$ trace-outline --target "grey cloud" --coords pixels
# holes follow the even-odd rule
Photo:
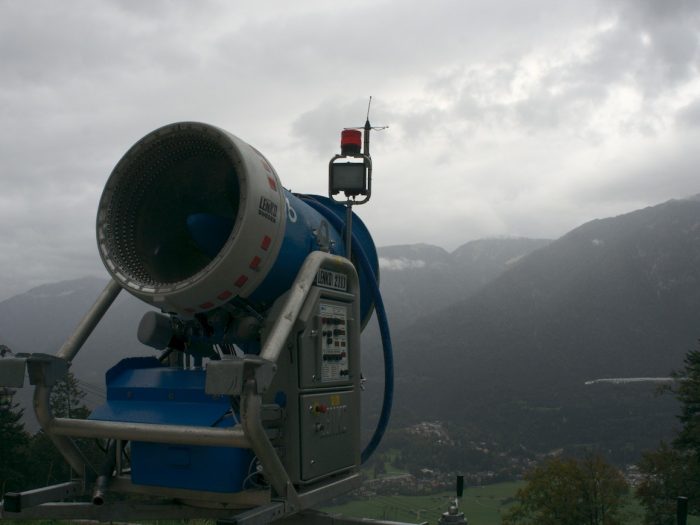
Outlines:
[[[449,77],[435,80],[427,86],[437,92],[447,94],[454,101],[451,108],[444,113],[468,122],[476,122],[482,125],[510,128],[515,125],[527,130],[567,128],[579,129],[587,120],[608,98],[615,88],[630,88],[638,90],[645,98],[644,105],[639,114],[630,116],[620,127],[620,132],[652,134],[662,122],[654,116],[656,99],[689,79],[697,69],[698,47],[698,26],[692,18],[679,26],[656,29],[649,45],[642,42],[640,25],[621,22],[593,39],[593,53],[550,67],[537,85],[531,87],[526,97],[513,102],[490,101],[488,94],[503,92],[505,101],[512,92],[512,85],[520,71],[517,61],[510,66],[498,66],[484,72],[477,68],[464,67],[460,72],[451,72]]]
[[[700,97],[678,111],[676,118],[677,122],[683,127],[696,128],[700,127]]]
[[[479,4],[457,1],[430,3],[415,0],[398,5],[392,2],[373,3],[359,6],[335,7],[333,11],[286,13],[282,16],[262,17],[231,33],[221,35],[216,45],[223,57],[227,56],[234,62],[239,59],[256,75],[263,66],[269,74],[285,76],[286,83],[303,82],[317,71],[322,78],[325,90],[352,91],[379,81],[390,84],[393,76],[399,79],[407,75],[424,76],[426,72],[450,66],[457,62],[465,63],[485,57],[492,62],[502,60],[502,55],[521,52],[523,40],[531,40],[533,30],[540,36],[555,28],[562,32],[566,26],[578,23],[573,2],[537,2],[526,4],[507,2],[494,2]],[[315,92],[314,83],[306,82],[305,89]],[[565,17],[567,21],[555,20],[556,14]],[[402,88],[399,81],[395,88]]]
[[[672,22],[682,19],[686,19],[690,17],[696,17],[700,11],[700,7],[695,0],[665,0],[661,2],[654,0],[617,0],[612,2],[613,5],[618,4],[622,9],[622,13],[625,18],[639,20],[644,23],[650,25],[660,21],[665,22]]]
[[[645,94],[654,96],[667,87],[672,87],[689,78],[697,67],[700,45],[698,34],[700,27],[700,4],[692,1],[673,0],[661,2],[625,0],[619,3],[620,9],[616,14],[616,24],[602,37],[591,66],[591,72],[600,74],[605,78],[613,78],[616,71],[619,78],[631,77]]]
[[[580,184],[572,189],[571,198],[577,198],[582,202],[607,204],[614,203],[632,208],[640,203],[657,203],[673,198],[682,198],[698,193],[698,167],[700,163],[700,151],[696,146],[700,135],[697,130],[691,130],[680,136],[671,144],[659,146],[648,140],[621,163],[604,166],[611,174],[603,180],[596,180],[595,184]]]
[[[34,192],[31,197],[17,197],[22,210],[18,211],[7,210],[5,198],[0,198],[0,266],[3,270],[0,276],[0,301],[13,293],[25,291],[28,287],[63,278],[80,277],[86,275],[102,275],[104,271],[97,256],[94,226],[95,209],[90,195],[75,195],[71,199],[66,187],[52,192]]]
[[[641,155],[627,138],[643,134],[675,142],[662,101],[698,77],[697,2],[581,1],[485,2],[368,1],[339,5],[317,0],[280,3],[160,0],[149,2],[75,0],[70,7],[46,0],[4,3],[0,20],[0,60],[4,66],[0,90],[0,297],[42,279],[53,280],[102,271],[94,246],[94,214],[101,189],[114,164],[132,143],[157,126],[179,120],[201,120],[225,127],[261,149],[284,174],[296,170],[294,184],[307,184],[309,170],[322,169],[337,147],[342,126],[363,125],[368,95],[374,95],[372,123],[392,126],[374,141],[377,192],[365,211],[380,243],[432,241],[454,246],[477,236],[505,233],[550,236],[582,219],[621,209],[622,201],[651,203],[671,192],[693,193],[691,142],[675,152],[679,160],[664,172],[668,158],[650,141],[647,161],[665,175],[655,180],[653,170],[635,170],[628,158]],[[644,98],[639,114],[625,115],[614,130],[603,129],[590,117],[620,86],[629,88]],[[588,187],[576,180],[567,183],[567,171],[581,170],[570,158],[577,152],[584,163],[606,149],[611,134],[616,137],[621,168],[601,166],[607,178]],[[700,119],[695,102],[678,113],[676,131],[692,130]],[[419,212],[432,220],[410,225],[398,208],[420,199]],[[539,57],[538,81],[517,91],[531,57]],[[565,58],[559,52],[571,43],[582,45]],[[616,20],[605,32],[594,31],[602,22]]]
[[[292,124],[292,132],[295,139],[299,144],[303,143],[305,147],[323,157],[339,152],[340,146],[340,131],[345,127],[363,126],[365,121],[368,99],[356,99],[350,102],[342,103],[326,101],[296,118]],[[374,107],[375,114],[379,111],[375,100]]]

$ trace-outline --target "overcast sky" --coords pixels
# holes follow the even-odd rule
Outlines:
[[[614,215],[675,198],[700,193],[700,146],[700,2],[675,0],[527,1],[239,1],[0,1],[0,300],[42,283],[89,275],[106,275],[97,254],[94,227],[97,204],[105,182],[116,162],[136,140],[159,126],[179,120],[198,120],[223,127],[260,149],[275,166],[285,186],[300,193],[325,193],[328,160],[337,151],[340,128],[363,124],[368,96],[373,95],[372,123],[391,127],[373,136],[374,191],[371,203],[358,210],[380,245],[426,242],[451,250],[472,239],[493,236],[557,237],[587,220]]]

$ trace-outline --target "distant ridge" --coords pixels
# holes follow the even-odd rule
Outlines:
[[[399,331],[410,325],[418,318],[468,297],[524,256],[548,244],[551,240],[519,238],[493,238],[467,242],[450,253],[442,248],[428,244],[401,245],[382,247],[378,249],[380,260],[380,284],[392,325],[392,330]]]
[[[684,354],[695,346],[700,333],[700,202],[688,199],[671,201],[616,217],[591,221],[528,255],[465,300],[426,315],[396,337],[397,366],[402,372],[399,397],[410,410],[403,413],[406,422],[430,411],[431,417],[474,422],[500,436],[508,429],[519,436],[530,436],[530,446],[543,446],[552,441],[589,442],[617,432],[615,439],[651,443],[663,437],[660,429],[673,427],[673,413],[664,400],[653,400],[653,386],[638,385],[647,391],[617,391],[612,399],[607,388],[585,389],[584,382],[593,377],[660,377],[681,366]]]

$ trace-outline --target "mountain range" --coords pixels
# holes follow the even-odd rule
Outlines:
[[[669,435],[674,422],[675,406],[669,396],[659,398],[650,384],[585,385],[585,381],[608,377],[659,377],[681,367],[685,353],[696,345],[700,330],[700,204],[694,199],[672,201],[612,218],[591,221],[526,256],[469,297],[445,309],[423,316],[396,336],[396,367],[399,371],[397,418],[406,421],[424,419],[428,413],[437,419],[472,422],[500,439],[512,439],[528,446],[544,449],[562,443],[590,446],[645,447]]]
[[[426,244],[392,246],[378,248],[382,296],[390,318],[392,329],[396,334],[427,313],[438,311],[471,295],[530,252],[547,245],[551,240],[520,238],[494,238],[471,241],[461,246],[451,253],[439,247]]]
[[[700,203],[697,199],[675,200],[616,217],[588,222],[556,240],[505,238],[472,241],[451,252],[426,244],[380,247],[381,287],[393,332],[396,369],[396,391],[392,426],[399,427],[427,420],[443,420],[481,438],[541,450],[559,446],[600,446],[625,450],[629,456],[671,434],[676,406],[670,396],[656,397],[654,386],[644,383],[596,383],[586,386],[586,381],[609,377],[664,376],[681,366],[684,354],[694,346],[700,330]],[[16,351],[55,353],[107,281],[91,278],[41,286],[0,303],[0,341]],[[149,308],[127,294],[122,294],[75,361],[74,372],[87,384],[100,385],[105,370],[124,356],[155,353],[134,339],[139,318]],[[381,387],[381,362],[376,327],[372,322],[364,332],[363,371],[369,381],[364,403],[368,420],[377,417]]]

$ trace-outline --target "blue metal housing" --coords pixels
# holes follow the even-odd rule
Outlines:
[[[273,301],[291,287],[298,271],[308,254],[323,248],[319,245],[317,233],[323,221],[327,224],[330,244],[329,251],[333,254],[345,257],[344,232],[336,230],[332,221],[306,202],[315,201],[322,203],[324,208],[346,223],[346,207],[328,198],[314,195],[296,195],[284,189],[287,206],[287,215],[285,236],[276,261],[269,273],[249,299],[254,303]],[[369,231],[359,217],[353,213],[352,232],[363,248],[373,271],[375,280],[379,280],[378,259],[375,245]],[[371,316],[373,309],[373,298],[368,279],[356,263],[360,280],[361,315],[364,326]]]
[[[228,398],[205,395],[205,370],[184,370],[165,367],[154,357],[124,359],[106,373],[107,391],[107,402],[93,411],[89,419],[112,421],[215,427],[228,427],[235,423]],[[242,490],[253,456],[249,450],[224,447],[194,446],[139,442],[131,442],[132,482],[136,484],[230,493]]]

